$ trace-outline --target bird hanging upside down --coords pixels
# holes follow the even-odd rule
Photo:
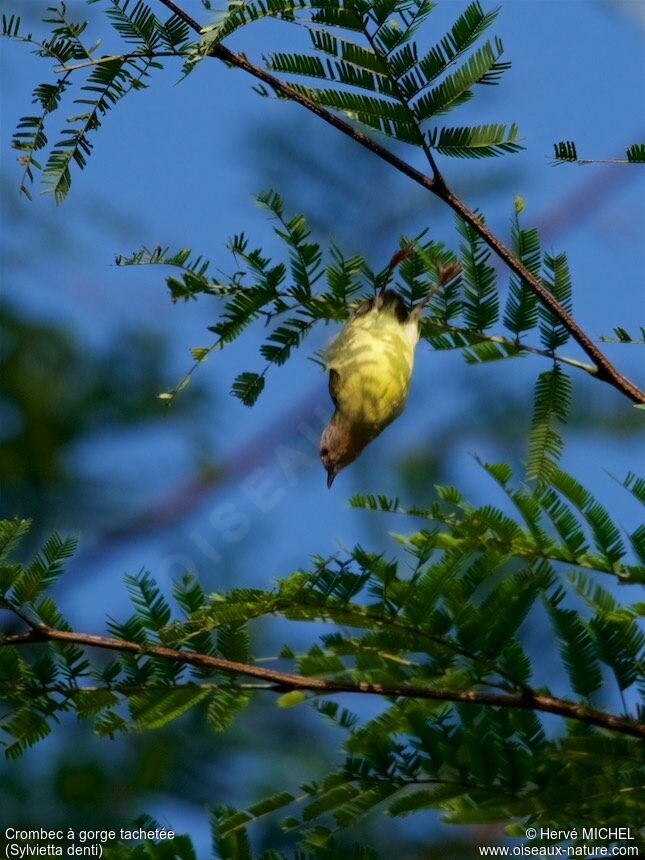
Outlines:
[[[327,473],[327,486],[331,486],[338,472],[357,458],[368,443],[373,439],[402,412],[407,397],[418,333],[419,306],[408,312],[402,299],[394,292],[386,290],[362,304],[327,348],[323,358],[329,371],[329,391],[336,410],[321,436],[320,456]]]
[[[329,372],[329,391],[336,410],[321,435],[320,456],[327,473],[327,487],[331,486],[338,472],[356,459],[367,445],[401,414],[406,401],[413,365],[415,347],[419,339],[419,322],[423,308],[434,293],[459,272],[458,263],[439,270],[436,288],[410,310],[396,292],[384,289],[373,298],[362,303],[324,352],[324,359]],[[389,269],[401,259],[402,251],[392,258]]]

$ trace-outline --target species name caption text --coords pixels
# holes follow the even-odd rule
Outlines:
[[[50,830],[43,828],[26,830],[9,827],[2,834],[5,842],[4,858],[53,857],[103,857],[103,845],[117,841],[136,841],[151,840],[157,842],[173,840],[175,836],[174,831],[164,828],[152,829],[136,828],[132,829],[120,828],[116,830],[54,829]]]

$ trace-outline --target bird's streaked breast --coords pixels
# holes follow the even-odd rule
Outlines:
[[[336,393],[337,408],[352,424],[373,425],[375,435],[401,413],[406,400],[413,364],[414,348],[418,338],[416,322],[401,323],[393,314],[373,311],[349,321],[329,347],[326,354],[327,366],[338,371],[339,377]]]

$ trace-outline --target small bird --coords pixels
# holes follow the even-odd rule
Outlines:
[[[458,273],[458,264],[451,264],[447,267],[438,267],[436,286],[409,311],[399,294],[383,287],[377,295],[363,302],[327,348],[323,357],[329,372],[329,391],[336,410],[323,431],[320,442],[320,458],[327,472],[327,486],[331,487],[338,472],[356,459],[365,447],[402,413],[406,401],[413,367],[414,351],[419,338],[419,321],[423,308],[438,289]],[[387,284],[394,267],[413,252],[408,246],[395,254],[383,274],[383,283]]]
[[[325,351],[324,359],[329,372],[329,391],[336,410],[321,435],[320,456],[327,473],[327,487],[331,486],[338,472],[357,458],[368,443],[373,439],[402,412],[407,397],[418,333],[419,305],[409,313],[402,298],[393,291],[384,290],[371,299],[362,303]]]
[[[327,472],[327,486],[331,487],[338,472],[356,459],[367,445],[401,414],[406,401],[413,367],[414,351],[419,338],[419,322],[423,308],[434,294],[459,272],[459,263],[438,266],[436,286],[409,311],[397,292],[383,288],[376,296],[363,302],[327,348],[323,358],[329,371],[329,391],[336,410],[323,431],[320,442],[320,458]],[[395,254],[385,272],[385,284],[397,263],[412,251],[405,248]]]

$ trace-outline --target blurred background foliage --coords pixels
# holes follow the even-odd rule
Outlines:
[[[250,413],[228,396],[227,389],[255,335],[205,365],[168,412],[156,398],[189,367],[188,347],[198,344],[209,322],[207,301],[171,307],[158,272],[120,273],[111,265],[114,255],[142,244],[190,244],[231,267],[223,246],[228,235],[242,228],[268,242],[269,226],[251,208],[250,193],[273,186],[283,194],[291,211],[303,211],[321,242],[334,235],[347,253],[361,252],[382,267],[399,240],[430,224],[432,237],[455,246],[453,219],[435,202],[356,147],[285,105],[258,102],[241,76],[203,65],[185,85],[175,88],[176,69],[110,117],[92,163],[60,211],[41,198],[31,205],[18,198],[18,169],[8,156],[10,135],[42,71],[27,53],[2,45],[2,302],[0,306],[1,514],[34,517],[34,541],[52,528],[81,534],[81,553],[61,585],[60,603],[77,627],[94,632],[105,611],[118,615],[124,609],[123,571],[149,566],[164,586],[185,567],[197,570],[206,588],[265,583],[316,553],[359,540],[393,551],[378,517],[344,508],[351,491],[396,492],[409,502],[426,502],[433,482],[455,481],[479,496],[486,492],[468,454],[517,463],[523,458],[530,411],[525,382],[542,369],[539,359],[519,359],[514,367],[465,367],[457,354],[420,356],[406,415],[350,471],[328,496],[310,437],[321,429],[320,410],[329,409],[323,377],[305,358],[271,380],[268,396]],[[635,170],[547,168],[544,142],[571,136],[604,154],[632,140],[634,88],[642,87],[642,3],[586,3],[584,25],[579,33],[580,4],[507,3],[500,21],[515,71],[510,83],[486,97],[524,115],[528,153],[481,165],[450,164],[448,174],[456,189],[503,233],[509,229],[513,194],[525,194],[540,223],[544,246],[569,251],[574,275],[574,308],[594,336],[631,321],[643,307],[637,297],[645,259],[637,226],[643,215],[642,181]],[[221,802],[245,806],[277,785],[296,785],[325,771],[335,748],[333,733],[307,710],[281,711],[259,698],[230,733],[213,736],[196,713],[157,733],[100,743],[73,722],[21,760],[0,763],[0,826],[122,826],[144,810],[180,832],[190,832],[202,857],[209,843],[206,808]],[[563,465],[571,471],[594,464],[590,489],[612,493],[601,467],[620,475],[643,464],[635,414],[611,390],[579,376],[574,378],[574,402]],[[428,814],[403,825],[370,819],[355,836],[405,858],[475,857],[478,843],[500,840],[496,827],[457,833]],[[600,130],[575,88],[598,86],[599,74],[610,75],[620,95]],[[275,470],[275,448],[294,444],[308,459],[294,486]],[[568,66],[535,73],[540,34],[555,33],[551,57],[580,71],[569,85]],[[229,541],[215,524],[221,506],[247,519],[244,540]],[[284,637],[278,626],[256,630],[255,652],[271,658]],[[590,69],[592,45],[599,37],[620,50],[604,72]],[[283,836],[260,822],[253,833],[258,846],[280,848]],[[546,122],[551,99],[571,113],[570,129]],[[592,301],[611,286],[616,318],[597,313]],[[46,3],[24,0],[19,11],[36,29]],[[266,511],[254,502],[245,481],[268,483]],[[611,354],[628,373],[637,371],[637,357],[621,346]],[[246,36],[256,48],[273,32],[262,27]],[[99,9],[82,5],[81,14],[102,28]],[[607,92],[597,96],[608,113]],[[181,134],[190,118],[190,139]]]
[[[106,351],[88,351],[71,327],[49,324],[25,316],[7,302],[0,306],[0,339],[2,346],[2,375],[0,381],[0,395],[3,412],[3,446],[0,458],[0,478],[3,488],[2,515],[32,517],[37,523],[48,524],[55,509],[54,521],[60,522],[70,514],[70,508],[81,493],[88,502],[80,513],[79,527],[86,527],[105,515],[104,504],[115,505],[115,499],[109,497],[109,482],[87,482],[74,469],[73,448],[106,427],[117,433],[132,425],[144,425],[162,419],[162,409],[156,398],[164,380],[166,342],[162,334],[151,330],[124,329]],[[194,388],[180,406],[180,412],[192,410],[196,393]]]

